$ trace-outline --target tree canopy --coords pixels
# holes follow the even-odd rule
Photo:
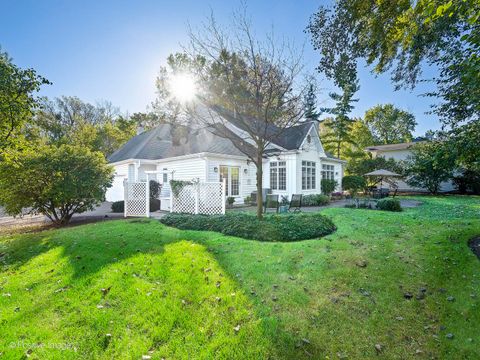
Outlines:
[[[480,16],[480,2],[476,0],[441,1],[435,0],[368,1],[362,0],[338,0],[332,8],[322,6],[311,18],[307,31],[311,34],[314,47],[322,54],[318,69],[339,84],[356,69],[358,59],[362,59],[372,66],[375,73],[391,72],[392,80],[397,88],[404,87],[414,87],[422,78],[422,67],[427,64],[439,69],[439,76],[432,79],[436,85],[436,89],[426,95],[439,97],[441,101],[434,105],[434,110],[443,120],[445,124],[454,125],[464,121],[477,119],[480,112],[480,30],[478,24]]]
[[[42,108],[36,112],[34,122],[27,127],[25,131],[30,141],[53,145],[72,144],[86,147],[93,151],[100,151],[106,156],[110,155],[128,140],[136,134],[137,124],[135,119],[121,115],[119,109],[115,107],[109,102],[102,102],[94,105],[83,101],[77,97],[63,96],[52,100],[45,99],[42,103]]]
[[[0,49],[0,158],[6,157],[6,149],[14,149],[20,147],[21,144],[25,145],[22,134],[23,125],[31,121],[34,113],[40,106],[40,98],[34,95],[40,90],[42,85],[49,84],[48,80],[37,74],[35,70],[31,69],[22,69],[15,65],[6,53]]]
[[[392,104],[387,104],[383,105],[378,105],[366,111],[364,119],[365,123],[369,128],[377,144],[391,144],[412,141],[416,123],[414,116],[408,112],[397,108]]]

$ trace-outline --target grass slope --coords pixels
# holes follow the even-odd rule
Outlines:
[[[358,359],[378,356],[394,359],[423,358],[480,359],[480,262],[466,245],[468,239],[480,233],[480,197],[425,197],[423,206],[398,213],[351,209],[327,209],[322,212],[332,218],[338,230],[325,238],[293,243],[265,243],[224,236],[213,232],[185,231],[168,228],[156,221],[113,221],[31,234],[4,235],[0,242],[0,327],[0,350],[6,358],[19,358],[29,350],[30,358],[135,358],[150,354],[152,359],[193,358],[343,358]],[[404,292],[411,292],[413,299],[405,300]],[[109,287],[110,291],[105,296],[100,289]]]

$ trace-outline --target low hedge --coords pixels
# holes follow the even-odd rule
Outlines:
[[[383,198],[385,199],[380,199],[377,203],[377,208],[381,210],[398,212],[402,210],[400,202],[398,199],[390,198]]]
[[[305,207],[312,206],[321,206],[329,204],[330,200],[328,196],[320,194],[314,194],[310,195],[306,195],[302,197],[302,206],[307,206]]]
[[[123,213],[124,211],[124,201],[116,201],[111,204],[111,209],[113,213]]]
[[[168,214],[160,220],[163,224],[185,230],[194,230],[215,231],[227,235],[263,241],[294,241],[317,238],[328,235],[337,229],[330,219],[318,213],[309,213],[278,215],[265,215],[263,220],[260,220],[253,214],[245,212],[239,212],[222,215],[210,215]]]

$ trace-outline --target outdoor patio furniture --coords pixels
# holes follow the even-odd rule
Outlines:
[[[257,204],[257,191],[253,191],[250,196],[250,203],[252,206]],[[267,194],[271,194],[271,189],[264,188],[262,191],[263,199],[263,203],[267,202],[266,201],[266,196]]]
[[[279,195],[277,194],[267,194],[266,197],[266,199],[264,207],[264,212],[266,213],[268,209],[275,209],[278,214],[279,210],[279,206],[280,204],[279,199]]]
[[[386,188],[381,188],[379,189],[372,189],[372,197],[378,199],[384,198],[389,196],[390,192],[390,189]]]
[[[301,211],[302,201],[302,194],[293,194],[289,205],[288,211],[299,212]]]

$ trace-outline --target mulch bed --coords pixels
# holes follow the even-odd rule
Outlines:
[[[480,236],[477,237],[473,238],[469,241],[468,245],[473,252],[475,254],[476,254],[480,261]]]

